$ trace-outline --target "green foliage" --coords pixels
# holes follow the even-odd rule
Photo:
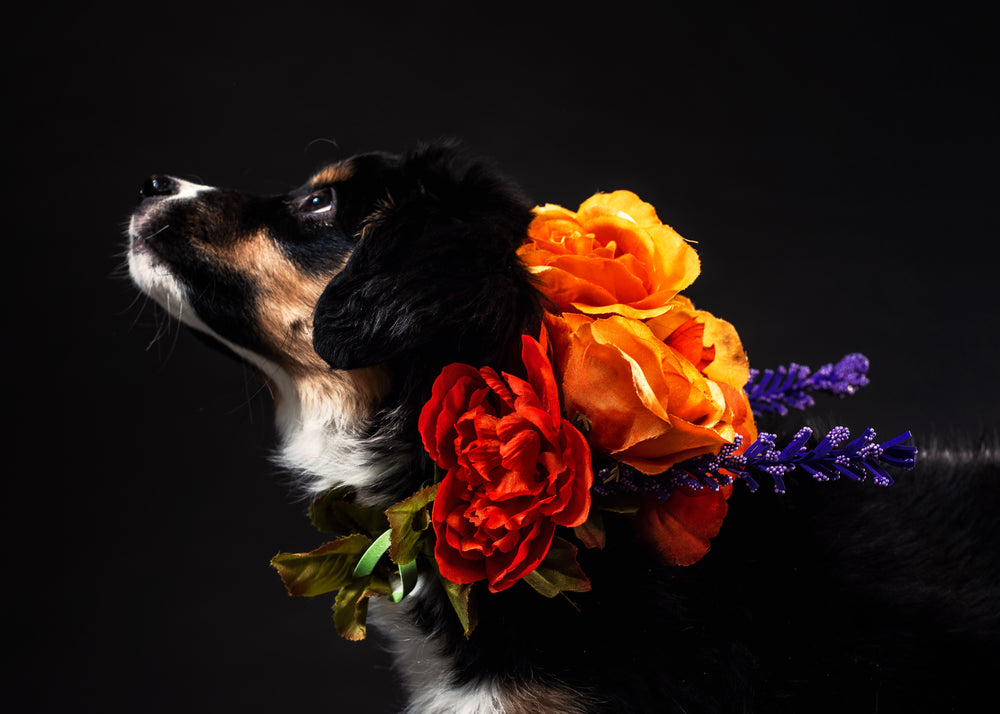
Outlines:
[[[333,618],[338,634],[350,640],[365,639],[368,598],[375,596],[400,600],[415,583],[418,557],[424,555],[433,560],[433,538],[429,537],[431,520],[429,509],[438,489],[436,483],[385,511],[355,504],[351,491],[344,489],[334,489],[319,497],[310,505],[309,514],[314,525],[319,531],[339,534],[344,536],[309,553],[280,553],[270,562],[278,572],[290,595],[311,597],[337,591],[333,607]],[[469,591],[453,585],[449,598],[455,597],[464,611],[463,627],[469,628],[468,605]],[[380,558],[387,546],[373,547],[381,536],[389,536],[389,558],[398,565],[400,587],[394,591],[390,581],[398,570],[386,559]],[[365,565],[357,568],[364,558]]]
[[[430,505],[436,496],[438,483],[423,489],[407,499],[389,508],[385,513],[392,531],[389,552],[390,557],[397,565],[413,561],[421,554],[433,555],[429,539],[424,537],[431,523]]]
[[[350,491],[335,489],[316,499],[310,506],[310,518],[317,529],[343,536],[308,553],[281,553],[271,560],[290,595],[311,597],[337,591],[333,606],[333,620],[338,634],[349,640],[365,639],[369,597],[387,597],[395,601],[402,599],[413,585],[417,570],[435,572],[467,637],[472,633],[477,623],[473,584],[456,584],[442,577],[434,556],[434,535],[431,526],[432,506],[438,487],[437,482],[384,511],[357,505]],[[555,537],[545,560],[523,580],[542,595],[551,598],[561,593],[590,591],[590,583],[577,561],[577,548],[566,539]],[[587,548],[603,548],[606,537],[601,513],[595,507],[584,524],[574,529],[575,534]],[[628,510],[630,504],[612,502],[610,510]],[[400,582],[394,590],[397,571]],[[387,551],[384,540],[388,534]],[[365,564],[357,568],[364,557]]]
[[[333,489],[314,500],[309,507],[309,515],[313,524],[319,531],[341,535],[347,535],[355,533],[363,533],[374,537],[385,530],[388,526],[385,514],[377,509],[361,506],[355,503],[352,492],[346,489]]]
[[[577,538],[589,549],[603,549],[606,544],[606,532],[603,517],[601,511],[595,508],[592,508],[585,523],[575,528],[574,532]]]
[[[326,544],[315,550],[307,553],[280,553],[272,559],[271,564],[277,571],[290,595],[311,597],[331,592],[351,583],[354,579],[353,572],[360,558],[372,543],[372,538],[362,534],[354,534]]]
[[[333,607],[333,619],[335,627],[339,635],[351,641],[358,641],[366,638],[366,622],[368,607],[368,598],[374,596],[385,596],[389,594],[389,585],[373,576],[368,576],[345,585],[338,591]]]
[[[541,594],[550,598],[564,592],[589,592],[591,588],[590,582],[577,561],[577,548],[566,540],[557,537],[553,541],[552,545],[546,557],[538,567],[522,579]]]

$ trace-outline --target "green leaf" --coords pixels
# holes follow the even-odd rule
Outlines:
[[[441,574],[436,560],[432,557],[430,561],[447,596],[462,626],[464,634],[467,638],[477,625],[477,617],[474,598],[472,597],[473,591],[473,584],[457,584],[447,579]]]
[[[337,594],[333,607],[333,621],[338,634],[346,639],[353,641],[358,641],[366,638],[366,622],[368,607],[368,597],[372,594],[367,591],[367,578],[349,584],[340,589]]]
[[[366,636],[366,623],[369,597],[386,597],[391,594],[391,586],[386,582],[378,578],[371,576],[366,578],[358,579],[340,589],[337,594],[332,608],[334,625],[339,635],[351,641],[363,640]]]
[[[384,531],[388,526],[384,513],[378,509],[361,506],[353,502],[353,493],[348,489],[339,488],[330,490],[310,503],[309,515],[314,527],[319,531],[345,535],[355,533],[363,533],[374,536]]]
[[[407,499],[389,508],[386,512],[390,528],[392,529],[389,553],[390,558],[397,564],[412,562],[424,549],[422,541],[431,523],[431,516],[428,508],[436,496],[438,484],[434,484],[423,489]]]
[[[575,528],[574,532],[587,549],[604,549],[606,542],[606,532],[603,517],[600,511],[596,508],[592,508],[585,523]]]
[[[362,534],[354,534],[326,544],[311,552],[294,554],[280,553],[272,559],[271,564],[278,572],[290,595],[311,597],[333,591],[352,583],[354,567],[372,542],[371,538]]]
[[[448,580],[442,576],[440,579],[450,602],[458,617],[466,638],[470,635],[476,626],[477,620],[473,601],[471,597],[473,584],[459,585]]]
[[[558,537],[554,539],[548,555],[537,568],[522,579],[544,596],[551,598],[563,592],[589,592],[591,588],[590,582],[577,561],[577,548],[567,541]]]

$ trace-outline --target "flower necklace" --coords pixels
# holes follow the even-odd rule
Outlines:
[[[805,427],[780,448],[775,434],[758,434],[753,415],[811,407],[815,391],[847,396],[866,384],[867,360],[857,353],[815,370],[796,364],[762,372],[751,369],[735,329],[680,294],[701,272],[697,252],[672,229],[661,223],[652,207],[627,190],[592,196],[575,212],[550,204],[538,208],[518,255],[536,277],[548,302],[539,336],[522,335],[520,375],[457,363],[444,367],[417,422],[423,445],[435,465],[433,483],[385,511],[358,506],[347,489],[334,489],[311,503],[310,517],[318,530],[343,536],[308,553],[280,554],[271,561],[291,595],[312,596],[337,591],[332,614],[338,633],[349,640],[364,639],[368,598],[375,596],[400,601],[415,587],[419,569],[438,577],[467,636],[475,628],[474,586],[482,581],[493,594],[522,581],[546,597],[590,590],[590,582],[577,561],[578,546],[602,548],[606,540],[601,512],[627,513],[640,539],[651,545],[666,564],[688,567],[702,558],[721,527],[736,479],[755,492],[762,476],[784,493],[786,475],[800,469],[819,481],[871,478],[879,486],[893,483],[887,467],[912,468],[917,449],[906,444],[909,432],[879,444],[872,428],[852,440],[846,427],[835,427],[810,448],[812,431]]]

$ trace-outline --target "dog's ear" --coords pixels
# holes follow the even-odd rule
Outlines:
[[[315,351],[334,368],[346,369],[411,360],[427,365],[461,361],[479,366],[503,357],[513,341],[520,350],[519,333],[537,323],[538,298],[528,273],[516,254],[531,220],[531,205],[516,188],[482,163],[469,160],[448,146],[422,150],[403,162],[403,181],[394,181],[398,195],[387,196],[342,272],[330,282],[316,305],[313,339]]]

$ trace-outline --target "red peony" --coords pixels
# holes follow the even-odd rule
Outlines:
[[[534,570],[548,554],[556,526],[580,526],[589,515],[592,480],[591,454],[584,436],[561,416],[558,387],[543,345],[526,335],[522,340],[522,356],[528,381],[487,367],[476,369],[463,363],[446,366],[433,385],[432,395],[420,414],[419,428],[426,451],[446,473],[437,492],[431,517],[436,536],[435,555],[443,577],[460,585],[487,579],[490,591],[500,592]]]

